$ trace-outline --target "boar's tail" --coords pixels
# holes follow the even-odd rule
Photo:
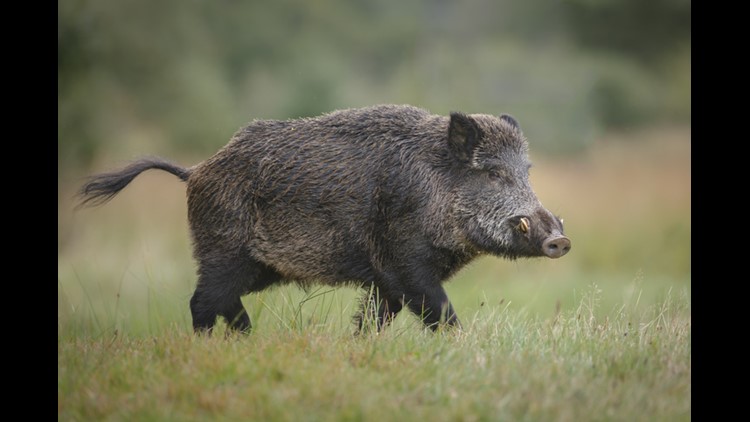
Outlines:
[[[100,174],[89,177],[87,182],[80,189],[78,194],[81,199],[79,207],[88,206],[95,206],[103,204],[109,201],[143,171],[151,169],[158,169],[166,171],[178,177],[183,181],[187,181],[192,171],[190,168],[183,168],[158,157],[151,157],[138,160],[118,171]]]

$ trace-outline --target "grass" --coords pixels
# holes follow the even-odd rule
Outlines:
[[[354,337],[352,319],[361,293],[349,288],[316,288],[306,292],[288,285],[243,298],[256,328],[250,336],[225,338],[223,324],[210,339],[192,335],[188,302],[196,280],[185,216],[184,185],[168,174],[146,172],[105,207],[74,211],[70,198],[76,183],[62,183],[59,188],[58,277],[58,420],[265,420],[433,420],[440,421],[527,420],[690,420],[691,404],[690,133],[682,129],[607,138],[577,158],[533,158],[532,183],[544,205],[563,216],[574,249],[562,259],[505,261],[490,256],[476,260],[445,285],[465,329],[433,334],[422,329],[416,317],[403,312],[384,333]]]
[[[176,324],[158,335],[142,336],[118,332],[95,338],[67,334],[58,339],[58,415],[60,420],[270,420],[293,421],[344,420],[564,420],[688,420],[690,416],[690,307],[685,296],[669,294],[660,305],[642,308],[635,300],[601,317],[596,313],[601,291],[594,285],[583,296],[578,307],[544,319],[506,304],[485,304],[466,319],[464,331],[433,334],[418,328],[416,318],[400,318],[394,326],[380,334],[357,337],[320,317],[348,319],[337,311],[312,311],[314,317],[299,321],[294,303],[279,307],[287,314],[270,316],[252,336],[223,336],[220,329],[212,338],[198,338]],[[338,291],[328,292],[330,304],[339,302]],[[276,299],[285,301],[279,290]]]

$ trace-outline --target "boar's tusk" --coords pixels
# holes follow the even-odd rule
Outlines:
[[[529,227],[529,222],[527,218],[523,217],[520,219],[520,223],[518,227],[518,228],[521,232],[526,233],[528,232],[530,225]]]

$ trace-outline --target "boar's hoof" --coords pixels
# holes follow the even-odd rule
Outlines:
[[[570,250],[571,246],[571,242],[567,237],[563,236],[556,237],[552,237],[545,240],[542,246],[543,253],[548,257],[553,258],[558,258],[563,256]]]

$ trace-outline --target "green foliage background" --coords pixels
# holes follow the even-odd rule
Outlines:
[[[514,114],[539,153],[579,152],[608,128],[628,128],[667,119],[686,122],[690,117],[690,2],[686,0],[569,0],[554,2],[535,0],[400,1],[334,0],[299,1],[161,0],[62,0],[58,2],[58,140],[60,176],[86,173],[100,155],[120,157],[146,153],[177,154],[206,158],[227,141],[233,132],[253,118],[289,118],[315,115],[335,109],[382,103],[410,103],[440,113],[455,111]]]

